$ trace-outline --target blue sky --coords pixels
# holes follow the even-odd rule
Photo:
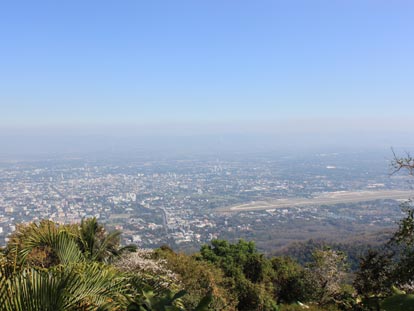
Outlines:
[[[46,127],[113,126],[139,125],[151,128],[167,125],[176,128],[184,124],[212,126],[216,124],[271,124],[279,122],[298,122],[320,126],[322,120],[351,120],[362,128],[365,124],[379,128],[388,124],[390,128],[397,126],[409,131],[414,113],[414,1],[334,1],[244,1],[240,0],[178,1],[40,1],[1,1],[0,8],[0,124],[4,128]],[[341,129],[346,130],[346,123],[341,122]]]

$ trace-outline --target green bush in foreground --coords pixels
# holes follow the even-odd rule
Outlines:
[[[168,288],[156,288],[150,284],[149,280],[157,279],[158,275],[152,271],[143,271],[153,273],[153,277],[143,278],[142,272],[124,271],[111,264],[122,252],[118,244],[117,233],[108,233],[93,219],[84,221],[79,225],[59,225],[50,221],[46,221],[19,226],[17,231],[13,234],[3,254],[0,255],[0,311],[44,311],[135,310],[146,311],[159,310],[182,311],[186,310],[180,301],[186,292],[182,291],[174,292]],[[207,294],[194,309],[198,311],[206,310],[211,300],[211,295]]]

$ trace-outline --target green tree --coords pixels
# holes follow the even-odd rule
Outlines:
[[[399,227],[389,243],[390,247],[395,249],[393,258],[394,262],[394,269],[392,277],[392,280],[395,285],[411,293],[414,293],[414,207],[411,200],[403,204],[402,210],[407,214],[399,223]]]
[[[272,266],[274,271],[274,277],[273,282],[278,303],[294,303],[298,301],[304,302],[310,300],[310,289],[311,287],[309,283],[308,271],[291,258],[285,256],[283,257],[275,257],[271,259]]]
[[[412,304],[412,297],[400,291],[401,288],[410,293],[414,292],[414,210],[411,200],[401,206],[406,215],[404,218],[400,220],[398,229],[390,240],[381,251],[370,251],[361,259],[360,268],[356,274],[354,285],[360,295],[364,297],[365,305],[369,308],[377,310],[382,310],[382,305],[381,300],[385,299],[383,305],[391,310],[395,308],[390,307],[393,303],[399,301]],[[397,157],[393,150],[394,158],[392,164],[393,170],[392,174],[402,171],[407,171],[409,175],[413,175],[414,169],[414,158],[407,153],[405,157]]]
[[[166,260],[166,266],[176,274],[179,281],[183,286],[187,290],[188,294],[182,298],[184,305],[188,308],[194,308],[203,297],[211,292],[212,300],[209,310],[219,310],[228,311],[235,310],[238,302],[237,298],[234,292],[232,280],[224,276],[223,271],[209,262],[197,260],[196,257],[183,254],[178,254],[165,247],[156,251],[159,257]]]
[[[120,239],[121,231],[116,231],[107,232],[103,226],[99,224],[96,218],[83,219],[77,231],[77,240],[81,250],[85,257],[94,261],[107,262],[112,260],[125,251],[133,251],[137,248],[133,246],[120,247]]]
[[[364,305],[371,306],[377,310],[380,310],[380,300],[384,297],[388,296],[390,293],[392,282],[391,273],[392,275],[392,254],[388,252],[384,252],[369,250],[365,256],[360,260],[360,269],[357,271],[354,282],[354,286],[360,296],[364,297]]]
[[[238,299],[238,310],[254,311],[255,310],[273,310],[277,309],[275,300],[273,294],[274,293],[272,279],[273,272],[270,261],[258,252],[254,243],[241,240],[234,244],[229,243],[223,240],[213,240],[210,245],[203,245],[200,252],[201,259],[212,263],[224,271],[225,276],[231,278],[233,283],[233,287]]]

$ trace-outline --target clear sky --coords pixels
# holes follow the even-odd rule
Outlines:
[[[319,125],[327,120],[351,120],[359,126],[384,126],[410,128],[414,117],[414,1],[357,0],[295,1],[260,0],[124,1],[18,1],[0,2],[0,128],[25,128],[33,126],[75,128],[81,126],[148,126],[146,130],[169,125],[176,128],[190,123],[193,129],[200,124],[207,126],[249,123],[261,127],[282,122]],[[340,126],[346,129],[347,121]],[[329,126],[335,128],[335,121]]]

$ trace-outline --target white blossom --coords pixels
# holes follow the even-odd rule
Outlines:
[[[153,250],[147,249],[138,249],[137,251],[125,254],[118,259],[114,264],[120,271],[134,274],[144,280],[162,287],[165,288],[170,288],[174,285],[178,285],[179,283],[177,275],[167,268],[167,262],[163,259],[154,259],[154,254]]]

